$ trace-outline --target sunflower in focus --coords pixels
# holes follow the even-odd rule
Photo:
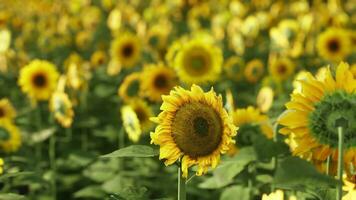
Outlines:
[[[17,151],[21,145],[21,136],[19,131],[17,127],[9,121],[0,121],[0,149],[7,153],[9,153]]]
[[[269,66],[269,72],[274,79],[281,81],[288,79],[294,72],[295,70],[295,66],[293,62],[288,58],[280,58],[273,61],[272,62]]]
[[[142,88],[141,90],[144,94],[146,96],[151,100],[157,102],[158,102],[162,101],[161,96],[162,95],[167,95],[172,88],[177,85],[177,82],[175,72],[173,69],[166,67],[161,64],[157,64],[159,65],[146,65],[142,73],[141,78]]]
[[[344,138],[345,152],[344,156],[345,168],[348,169],[350,165],[356,166],[355,144],[356,139],[354,135],[356,128],[356,114],[356,81],[349,69],[349,65],[345,63],[341,63],[336,67],[335,78],[330,68],[326,68],[325,73],[321,78],[316,78],[309,73],[305,79],[301,81],[301,92],[291,93],[291,101],[286,104],[287,111],[278,120],[279,124],[284,126],[279,132],[290,137],[293,141],[294,145],[291,149],[294,154],[306,159],[323,162],[330,156],[335,163],[337,161],[338,131],[337,132],[338,121],[341,119],[346,119],[347,127],[344,131]]]
[[[112,58],[117,59],[122,66],[125,67],[129,68],[134,66],[139,60],[141,52],[141,46],[140,41],[138,37],[130,33],[124,33],[120,35],[114,40],[113,39],[111,46],[110,51]]]
[[[124,128],[125,128],[126,133],[127,133],[130,140],[135,143],[139,141],[142,131],[141,132],[140,122],[137,115],[131,106],[127,105],[121,108],[121,114]]]
[[[141,81],[140,83],[141,75],[141,74],[137,72],[133,73],[132,73],[125,77],[125,78],[120,86],[118,90],[118,94],[123,100],[127,102],[131,100],[136,98],[140,93]]]
[[[251,145],[256,137],[260,137],[261,134],[265,135],[267,138],[271,139],[273,136],[273,132],[271,124],[269,123],[269,119],[267,115],[265,115],[261,114],[259,110],[251,106],[249,106],[249,107],[241,109],[236,109],[232,115],[234,124],[239,127],[239,132],[240,132],[237,137],[237,146],[240,147]]]
[[[7,98],[2,98],[4,99],[0,99],[0,121],[5,120],[7,120],[12,121],[16,116],[16,111],[10,102]]]
[[[35,100],[48,100],[52,94],[56,87],[57,80],[59,75],[54,64],[44,60],[34,60],[21,69],[19,78],[18,82],[21,87],[22,91],[28,95],[31,98]]]
[[[254,59],[250,61],[249,61],[246,66],[244,72],[245,77],[247,81],[251,83],[255,83],[263,76],[265,69],[264,70],[264,65],[260,59]]]
[[[198,86],[193,84],[190,91],[177,86],[169,95],[164,95],[161,107],[162,112],[157,117],[152,119],[157,125],[155,132],[151,132],[151,143],[160,145],[160,154],[159,159],[164,159],[165,165],[171,165],[181,158],[181,165],[184,178],[188,176],[188,168],[194,165],[198,165],[198,170],[196,174],[199,176],[207,172],[209,167],[215,168],[218,164],[220,159],[220,153],[226,153],[229,149],[230,144],[236,142],[231,138],[236,135],[237,130],[227,112],[223,107],[222,96],[217,96],[213,89],[206,93]]]
[[[152,109],[145,101],[140,99],[136,99],[136,100],[130,102],[130,105],[136,114],[140,124],[140,126],[143,132],[149,131],[152,128],[153,124],[150,120],[151,117],[153,117],[153,113]]]
[[[192,39],[185,44],[181,46],[174,59],[173,65],[181,81],[190,84],[196,83],[199,84],[217,80],[218,79],[222,69],[223,56],[221,50],[210,42],[203,39]]]
[[[319,53],[323,58],[334,61],[340,61],[344,59],[351,51],[352,47],[351,48],[351,43],[349,35],[347,31],[343,29],[339,28],[330,28],[318,35],[317,45],[317,49]]]

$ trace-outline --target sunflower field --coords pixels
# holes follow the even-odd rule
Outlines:
[[[356,200],[356,0],[0,0],[0,200],[263,200]]]

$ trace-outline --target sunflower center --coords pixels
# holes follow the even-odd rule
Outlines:
[[[154,85],[155,87],[160,89],[165,88],[167,87],[168,81],[166,77],[167,76],[165,76],[162,74],[158,75],[157,75],[154,80]]]
[[[0,141],[5,141],[9,140],[10,136],[8,131],[5,129],[1,127],[0,128]]]
[[[206,136],[209,130],[209,125],[207,121],[207,120],[202,117],[198,117],[194,119],[193,124],[195,133],[200,135],[202,136]]]
[[[138,119],[139,119],[140,122],[146,121],[147,120],[147,116],[144,110],[140,108],[136,108],[135,111],[136,114]]]
[[[277,70],[279,74],[285,74],[287,71],[287,67],[283,64],[282,64],[278,66]]]
[[[356,147],[356,123],[354,123],[356,120],[356,94],[349,94],[343,91],[337,91],[327,95],[319,102],[315,106],[315,110],[309,114],[309,128],[313,136],[318,139],[320,143],[328,145],[336,149],[338,145],[338,133],[337,126],[339,126],[340,120],[344,119],[344,141],[345,147]]]
[[[0,108],[0,118],[4,117],[5,116],[5,112],[3,108]]]
[[[328,42],[328,47],[331,52],[337,52],[339,50],[340,46],[339,41],[335,39],[333,39]]]
[[[127,95],[131,97],[132,97],[138,94],[139,88],[139,81],[137,80],[135,80],[129,84],[127,90]]]
[[[133,46],[131,45],[133,44],[125,44],[122,49],[122,55],[125,57],[129,57],[133,54],[134,50]]]
[[[33,78],[33,83],[36,87],[41,88],[45,86],[47,82],[46,78],[43,74],[39,73],[40,74],[36,74]]]
[[[186,53],[184,61],[184,68],[187,72],[188,73],[193,76],[201,76],[205,74],[210,68],[210,59],[209,55],[204,51],[206,50],[198,48],[200,49],[195,49]]]
[[[179,148],[186,154],[194,158],[208,155],[215,151],[220,144],[223,131],[223,127],[222,120],[218,113],[209,105],[198,102],[191,102],[187,103],[180,107],[176,113],[172,122],[172,135],[174,140]]]

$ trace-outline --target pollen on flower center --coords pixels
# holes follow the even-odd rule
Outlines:
[[[217,112],[210,106],[206,104],[194,102],[184,104],[176,113],[172,125],[172,135],[177,145],[184,153],[189,155],[192,157],[196,157],[203,156],[211,154],[215,150],[216,150],[221,141],[221,137],[223,133],[223,126],[222,121]]]
[[[193,121],[195,133],[199,134],[201,136],[206,136],[209,130],[209,124],[208,124],[207,120],[202,117],[198,117]]]
[[[33,81],[34,85],[40,88],[44,87],[45,86],[47,81],[46,80],[45,76],[42,74],[37,74],[33,77]]]

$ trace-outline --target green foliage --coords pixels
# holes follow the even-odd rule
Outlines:
[[[159,154],[158,150],[155,149],[149,146],[141,145],[132,145],[115,151],[109,154],[104,155],[101,157],[118,157],[116,158],[125,157],[153,157],[158,155]]]

